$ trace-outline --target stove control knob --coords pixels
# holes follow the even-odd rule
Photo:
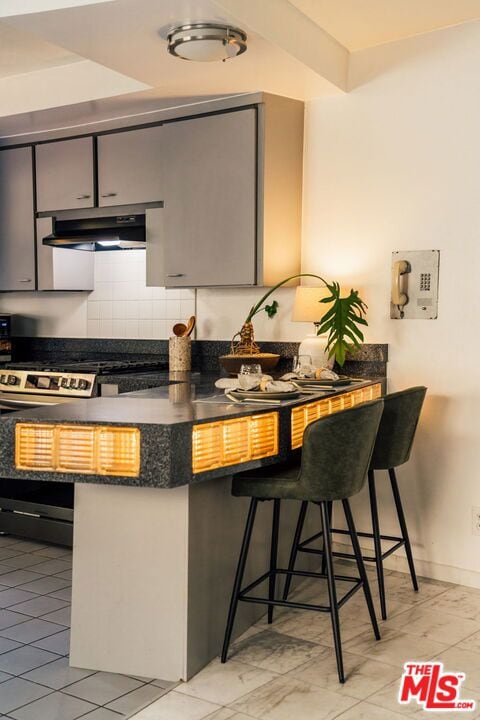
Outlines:
[[[69,379],[67,378],[62,378],[61,381],[61,387],[64,388],[68,388],[69,386]]]
[[[72,378],[71,380],[70,378],[69,387],[72,389],[77,389],[77,380],[76,378]]]
[[[89,385],[88,381],[84,379],[79,379],[78,384],[78,389],[80,390],[84,390],[88,389]]]
[[[18,384],[19,380],[18,379],[15,375],[9,375],[8,378],[8,385],[14,386],[14,385]]]
[[[7,384],[7,375],[1,375],[0,378],[0,384]]]

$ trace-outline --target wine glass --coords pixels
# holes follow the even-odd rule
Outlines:
[[[245,390],[256,388],[260,383],[262,372],[261,365],[253,363],[251,364],[242,364],[238,376],[240,387]]]

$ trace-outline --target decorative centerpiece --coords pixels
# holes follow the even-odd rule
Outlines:
[[[261,365],[263,373],[272,370],[278,363],[281,355],[270,353],[263,353],[255,340],[252,320],[258,313],[265,311],[270,319],[277,314],[279,303],[275,300],[266,305],[269,297],[280,287],[297,278],[308,277],[320,280],[330,293],[318,302],[332,305],[324,315],[319,307],[319,315],[321,319],[317,325],[317,335],[327,334],[326,351],[329,358],[333,358],[342,367],[348,352],[352,353],[359,347],[364,338],[363,334],[358,325],[369,325],[364,317],[367,307],[357,291],[352,289],[346,297],[341,297],[341,289],[338,282],[327,283],[322,277],[308,273],[302,273],[284,279],[266,292],[258,302],[250,310],[241,328],[232,338],[230,354],[219,357],[222,367],[231,374],[238,373],[242,364],[255,363]]]

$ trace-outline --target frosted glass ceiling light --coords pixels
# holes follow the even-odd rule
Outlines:
[[[240,29],[223,24],[211,23],[195,23],[182,25],[171,29],[168,34],[168,51],[173,55],[185,60],[201,62],[224,61],[237,56],[246,51],[247,47],[246,43],[247,37],[246,33]]]

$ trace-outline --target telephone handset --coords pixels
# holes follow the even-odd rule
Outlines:
[[[400,317],[403,318],[403,309],[409,300],[407,292],[408,287],[407,280],[407,276],[411,271],[411,267],[409,262],[404,260],[394,262],[392,271],[391,301],[393,305],[397,306],[400,312]]]

